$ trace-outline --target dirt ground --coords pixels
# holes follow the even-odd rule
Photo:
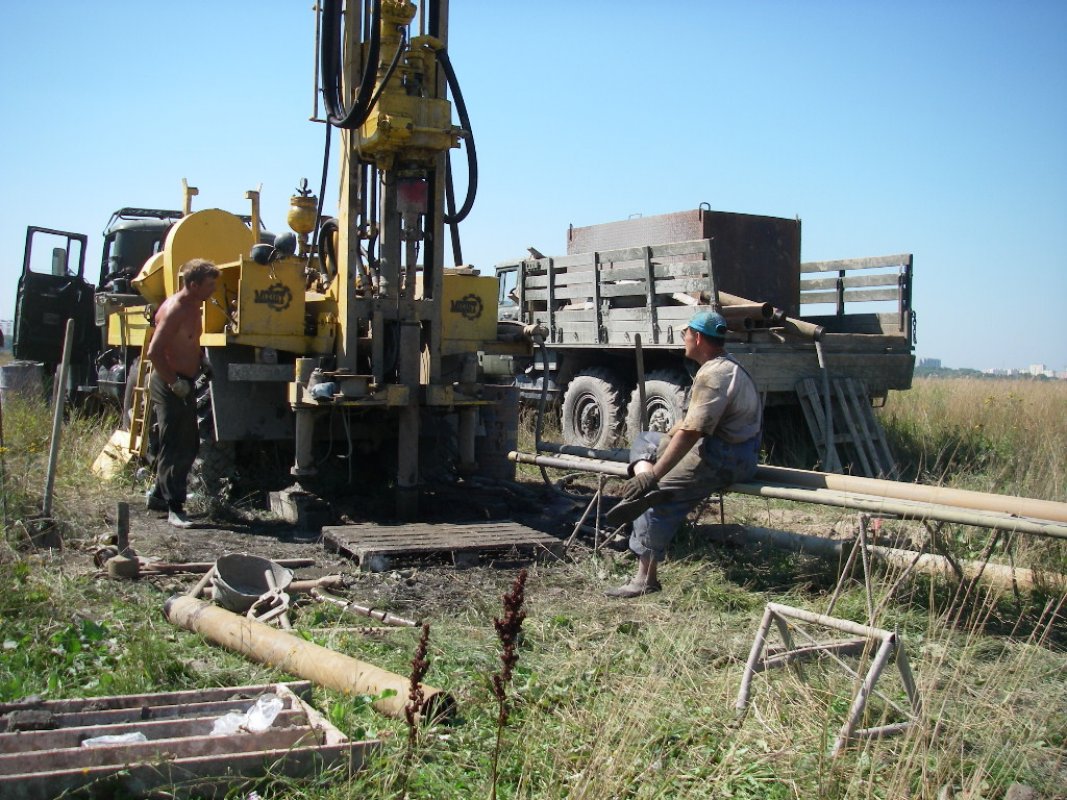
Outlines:
[[[343,575],[345,587],[334,592],[358,603],[418,618],[420,609],[433,608],[438,612],[458,612],[469,606],[471,596],[503,592],[514,576],[514,568],[529,560],[514,556],[486,557],[476,564],[456,565],[444,557],[398,563],[396,567],[382,572],[361,571],[358,562],[325,546],[321,530],[302,528],[284,521],[266,510],[266,496],[242,508],[224,507],[207,514],[194,499],[188,506],[198,526],[184,531],[168,524],[165,512],[145,510],[143,495],[116,496],[129,503],[129,542],[138,557],[150,563],[212,562],[229,553],[244,553],[272,559],[314,559],[314,566],[295,568],[295,579],[308,579],[328,575]],[[508,519],[562,539],[570,535],[582,509],[542,485],[495,482],[478,487],[450,487],[421,498],[420,521],[464,523]],[[109,552],[102,550],[114,538],[112,530],[102,530],[91,539],[93,554],[80,547],[66,549],[62,559],[75,570],[96,570]],[[350,500],[333,502],[331,525],[375,521]],[[142,576],[168,594],[185,591],[197,581],[196,574]]]

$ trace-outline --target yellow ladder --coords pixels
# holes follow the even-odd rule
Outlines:
[[[145,333],[144,341],[136,372],[130,412],[129,436],[128,451],[143,458],[147,455],[149,439],[148,431],[150,427],[152,406],[149,388],[149,380],[152,372],[151,363],[147,356],[148,349],[155,327],[148,327]]]

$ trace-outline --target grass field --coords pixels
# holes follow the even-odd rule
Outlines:
[[[835,759],[828,753],[858,686],[857,679],[830,660],[756,675],[748,713],[739,719],[733,711],[744,663],[767,601],[824,613],[838,577],[824,562],[776,551],[716,547],[697,524],[680,533],[662,570],[664,592],[629,602],[608,601],[600,592],[633,569],[624,557],[579,546],[567,562],[533,565],[526,588],[527,614],[509,695],[513,712],[503,733],[498,798],[1003,798],[1013,782],[1029,785],[1043,798],[1067,797],[1067,644],[1065,596],[1001,593],[945,583],[881,568],[873,578],[876,625],[899,632],[925,705],[916,725],[900,736],[856,743]],[[49,423],[40,408],[10,404],[3,409],[5,530],[0,568],[1,702],[32,694],[56,698],[250,683],[282,677],[161,621],[162,593],[152,585],[101,580],[55,556],[26,548],[24,521],[39,508]],[[453,597],[432,609],[428,683],[448,689],[459,701],[456,721],[422,731],[408,761],[404,723],[376,715],[359,699],[316,690],[316,704],[349,734],[385,737],[380,755],[360,774],[294,781],[280,778],[233,790],[242,799],[254,787],[263,798],[488,798],[498,709],[489,677],[501,667],[493,623],[515,571],[471,568],[416,571],[405,602],[418,604],[446,586]],[[894,396],[881,414],[896,449],[924,481],[1064,501],[1067,442],[1067,384],[924,380],[909,393]],[[103,528],[104,512],[121,488],[102,486],[84,470],[110,432],[109,423],[74,417],[65,433],[54,507],[72,544]],[[328,628],[352,624],[326,609],[297,611],[295,623],[320,643],[406,675],[418,633],[400,630],[378,640]],[[848,513],[727,496],[727,520],[782,528],[801,521],[807,529],[848,525]],[[895,668],[884,672],[863,725],[899,721],[905,691]],[[1017,563],[1064,562],[1063,546],[1018,541],[1009,555]],[[867,596],[860,582],[848,583],[832,615],[861,622],[867,619]],[[981,550],[986,533],[964,528],[947,533],[962,549]],[[871,653],[846,663],[863,675]]]

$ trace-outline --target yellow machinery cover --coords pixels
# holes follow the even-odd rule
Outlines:
[[[498,283],[496,277],[449,273],[443,275],[443,301],[441,306],[442,326],[442,353],[453,354],[477,350],[480,343],[496,340],[498,293]]]

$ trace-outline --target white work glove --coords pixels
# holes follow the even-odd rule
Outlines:
[[[175,396],[176,396],[180,399],[184,399],[188,397],[192,390],[192,385],[190,381],[184,378],[178,378],[175,382],[169,385],[169,388]]]

